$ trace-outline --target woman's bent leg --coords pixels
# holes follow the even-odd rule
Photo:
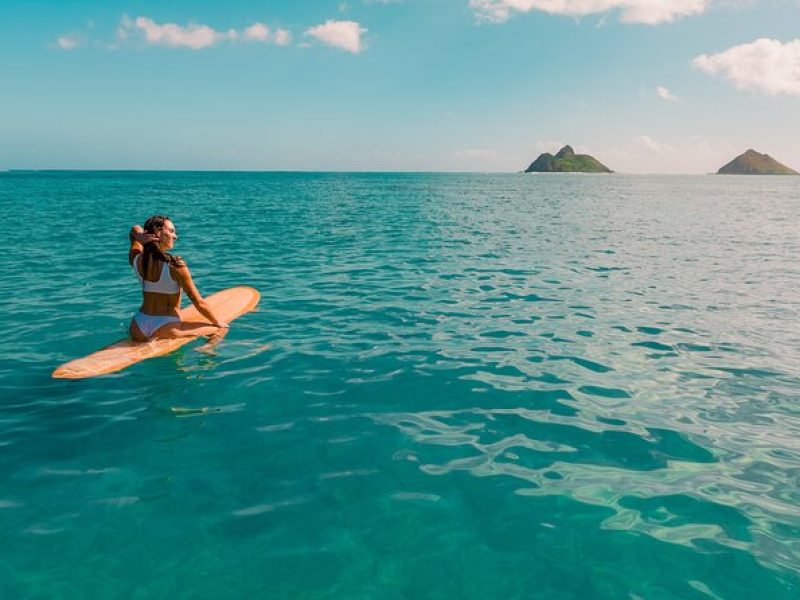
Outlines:
[[[181,321],[167,324],[157,330],[153,335],[154,338],[170,339],[186,337],[211,336],[219,332],[220,328],[205,322],[193,322]]]

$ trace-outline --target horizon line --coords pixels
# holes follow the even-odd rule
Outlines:
[[[421,170],[412,171],[402,170],[330,170],[296,169],[292,170],[284,169],[160,169],[138,168],[14,168],[0,169],[0,174],[7,173],[223,173],[282,174],[295,173],[318,174],[454,174],[477,175],[515,175],[519,174],[539,176],[560,175],[598,175],[607,176],[611,175],[640,176],[703,176],[720,174],[713,172],[698,173],[674,172],[665,173],[651,172],[625,172],[613,171],[609,173],[571,172],[527,172],[523,170],[513,171],[467,171]]]

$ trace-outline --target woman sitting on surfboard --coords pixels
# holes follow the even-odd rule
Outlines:
[[[171,338],[205,336],[212,336],[218,341],[227,330],[228,324],[216,318],[195,286],[188,267],[182,258],[167,253],[174,245],[178,237],[173,222],[166,216],[156,215],[146,220],[144,228],[135,224],[130,231],[129,261],[142,285],[143,301],[140,309],[133,318],[129,331],[134,341],[145,341],[155,338]],[[179,315],[181,290],[185,291],[197,310],[211,323],[182,321]]]

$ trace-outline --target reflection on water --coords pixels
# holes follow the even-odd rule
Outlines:
[[[364,174],[0,173],[0,203],[11,227],[0,260],[4,340],[0,350],[0,533],[11,549],[0,564],[0,595],[11,597],[471,597],[794,598],[800,591],[799,315],[800,183],[791,178]],[[212,356],[193,351],[197,344],[107,377],[77,382],[50,380],[49,373],[57,365],[122,337],[140,294],[126,262],[126,228],[156,212],[167,212],[181,229],[180,248],[204,293],[242,283],[262,291],[260,309],[239,319]]]

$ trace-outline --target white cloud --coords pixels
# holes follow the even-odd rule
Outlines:
[[[503,23],[514,13],[525,13],[536,10],[551,14],[578,17],[616,10],[620,11],[620,20],[627,23],[654,24],[671,21],[686,16],[703,13],[708,6],[711,0],[470,0],[470,5],[479,21],[494,23]]]
[[[662,99],[667,101],[676,102],[680,100],[678,97],[671,93],[669,89],[663,86],[657,86],[656,91],[657,95]]]
[[[785,94],[790,95],[800,95],[800,38],[784,44],[777,40],[762,38],[754,42],[733,47],[718,54],[697,56],[692,62],[693,66],[709,74],[721,76],[730,81],[738,88],[762,92],[771,95]]]
[[[242,36],[246,41],[256,41],[266,43],[273,43],[279,45],[287,45],[291,40],[291,36],[290,32],[284,29],[279,29],[273,32],[265,24],[258,22],[244,29]]]
[[[178,48],[182,47],[197,50],[209,47],[229,38],[229,34],[218,32],[209,26],[191,23],[186,26],[182,26],[172,23],[159,24],[147,17],[138,17],[134,20],[124,17],[119,27],[125,32],[124,39],[138,35],[142,35],[147,44]]]
[[[74,34],[66,34],[58,37],[56,41],[57,47],[62,50],[73,50],[80,47],[84,45],[84,41],[82,37]]]
[[[244,35],[245,39],[266,42],[269,38],[269,28],[261,23],[256,23],[244,29]]]
[[[361,37],[367,30],[361,27],[360,24],[354,21],[340,21],[328,20],[323,24],[312,27],[305,31],[305,35],[313,37],[323,44],[341,49],[354,54],[360,53],[363,49]]]
[[[124,15],[117,29],[117,42],[122,43],[135,39],[139,39],[150,45],[197,50],[208,48],[223,42],[231,42],[241,40],[251,42],[273,43],[277,45],[287,45],[291,40],[291,34],[287,30],[279,29],[273,32],[264,23],[256,23],[240,31],[233,29],[218,31],[207,25],[191,23],[185,26],[169,23],[160,24],[147,17],[138,17],[134,20]]]

